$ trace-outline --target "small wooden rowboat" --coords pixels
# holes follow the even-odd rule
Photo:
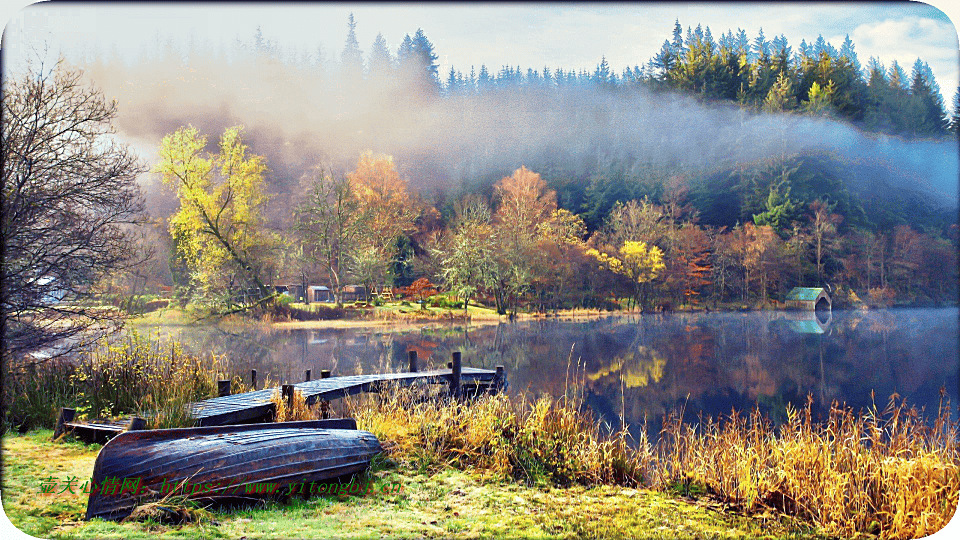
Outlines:
[[[253,497],[261,498],[295,491],[305,483],[332,479],[366,470],[373,456],[382,451],[379,441],[372,433],[357,430],[354,419],[329,420],[135,431],[124,432],[105,444],[96,459],[85,518],[121,519],[129,515],[137,505],[162,498],[171,493],[203,501]]]

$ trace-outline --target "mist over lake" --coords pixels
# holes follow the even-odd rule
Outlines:
[[[408,350],[418,350],[421,369],[444,369],[452,351],[462,351],[464,366],[487,368],[506,366],[512,394],[563,396],[565,389],[582,391],[587,403],[603,421],[618,428],[621,416],[636,431],[646,418],[650,436],[658,431],[663,415],[684,406],[687,417],[724,415],[757,407],[774,420],[783,419],[788,402],[799,409],[811,395],[815,414],[824,412],[834,400],[859,409],[875,404],[882,409],[893,393],[933,414],[938,407],[941,386],[953,404],[958,403],[958,312],[957,308],[834,311],[826,325],[816,320],[811,312],[700,313],[656,315],[618,315],[586,320],[547,319],[471,327],[460,324],[431,325],[420,328],[374,328],[226,331],[213,326],[160,328],[192,348],[226,355],[229,373],[249,380],[250,369],[257,369],[259,381],[300,382],[308,368],[318,378],[320,369],[329,369],[336,375],[406,370]]]

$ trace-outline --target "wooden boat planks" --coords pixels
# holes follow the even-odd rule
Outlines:
[[[263,497],[269,494],[249,493],[245,486],[273,484],[270,494],[285,492],[291,484],[331,479],[365,470],[373,456],[381,451],[380,443],[372,433],[357,430],[353,418],[316,421],[136,431],[122,433],[107,443],[98,455],[93,472],[93,488],[89,496],[86,518],[123,519],[139,504],[159,499],[172,491],[197,500],[210,501],[254,496]]]

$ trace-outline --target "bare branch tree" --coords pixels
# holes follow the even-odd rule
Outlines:
[[[131,225],[142,220],[144,209],[142,194],[135,178],[146,169],[129,147],[116,141],[111,123],[116,114],[116,102],[106,101],[100,90],[83,84],[81,71],[65,67],[62,60],[50,69],[29,70],[25,75],[5,80],[2,104],[2,249],[2,319],[5,360],[55,345],[63,352],[89,341],[93,330],[116,326],[120,314],[88,303],[97,281],[134,263],[137,247]]]

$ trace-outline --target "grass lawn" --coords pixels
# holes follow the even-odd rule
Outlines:
[[[199,512],[201,521],[182,525],[161,524],[153,521],[120,523],[101,520],[83,521],[87,497],[80,493],[40,494],[40,482],[51,477],[62,482],[74,476],[82,482],[89,478],[99,446],[72,442],[50,442],[51,430],[40,430],[21,435],[8,434],[3,437],[3,508],[11,522],[26,533],[43,538],[417,538],[425,537],[464,538],[496,537],[525,538],[808,538],[817,536],[808,529],[774,516],[742,516],[704,501],[694,501],[652,491],[608,486],[561,488],[484,480],[472,472],[446,468],[434,473],[387,461],[379,462],[363,481],[400,482],[403,488],[399,494],[359,496],[323,496],[257,503],[250,507]]]

